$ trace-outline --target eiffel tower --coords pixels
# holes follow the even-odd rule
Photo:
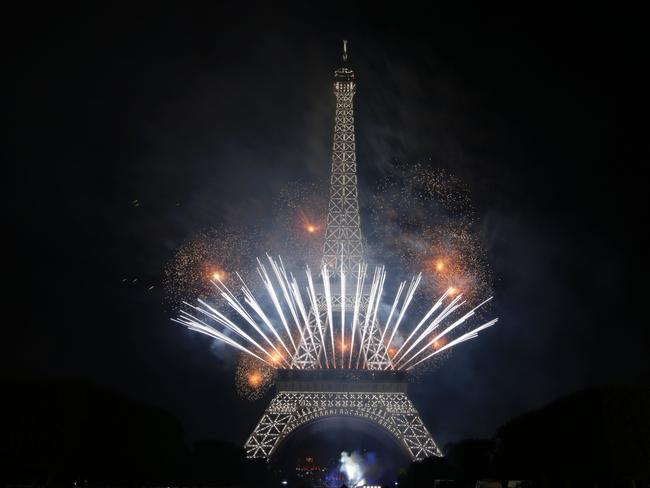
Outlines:
[[[356,288],[349,285],[347,294],[341,292],[340,279],[356,280],[360,274],[365,275],[364,254],[359,212],[353,98],[356,92],[356,80],[354,71],[347,66],[347,41],[343,42],[343,66],[334,72],[334,92],[336,99],[336,108],[330,184],[330,195],[326,230],[322,261],[322,266],[327,269],[331,282],[331,311],[354,310]],[[326,342],[309,341],[309,337],[325,337],[328,331],[320,329],[325,322],[326,306],[325,291],[321,285],[316,287],[316,305],[310,312],[309,331],[300,342],[291,367],[300,369],[327,368],[339,368],[392,369],[392,363],[378,327],[374,320],[365,321],[363,315],[367,308],[371,286],[367,285],[360,288],[359,307],[362,327],[358,328],[358,337],[353,338],[359,345],[359,353],[355,360],[351,354],[346,362],[343,353],[338,363],[336,350],[331,351],[332,365],[328,360],[323,348],[328,347]]]
[[[372,291],[371,286],[365,283],[366,269],[359,213],[353,100],[356,90],[355,72],[348,67],[347,41],[343,41],[343,66],[334,72],[334,90],[336,106],[328,215],[322,261],[322,272],[327,273],[330,289],[315,285],[315,301],[312,305],[306,326],[292,359],[291,369],[278,371],[277,393],[245,445],[248,457],[268,459],[287,436],[300,426],[326,417],[351,416],[370,422],[384,429],[397,439],[413,460],[442,455],[407,395],[406,374],[395,371],[380,328],[368,307]],[[337,310],[341,321],[345,320],[346,311],[352,312],[358,306],[359,326],[349,338],[351,344],[347,358],[345,337],[336,338],[330,333],[328,345],[326,323],[333,321],[327,314]]]

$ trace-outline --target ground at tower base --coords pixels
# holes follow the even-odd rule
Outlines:
[[[85,382],[3,382],[2,389],[11,402],[2,402],[0,417],[2,469],[0,481],[4,486],[23,487],[65,486],[72,487],[162,486],[177,487],[202,486],[227,487],[338,487],[346,483],[345,473],[340,470],[340,452],[333,438],[345,438],[345,432],[333,429],[330,437],[322,435],[292,439],[290,452],[279,452],[269,461],[247,459],[241,447],[214,439],[186,444],[179,421],[172,415],[159,408],[139,403],[113,391]],[[379,485],[387,487],[428,488],[447,486],[494,486],[507,487],[522,486],[647,487],[650,480],[648,457],[650,450],[650,389],[613,386],[577,392],[505,423],[489,439],[471,439],[443,446],[444,458],[434,457],[411,463],[403,457],[404,464],[393,461],[400,456],[400,448],[394,443],[384,450],[372,453],[367,449],[358,453],[371,477],[366,478],[364,486]],[[349,451],[368,440],[371,449],[388,440],[372,432],[359,435],[353,423],[343,426],[357,443]]]

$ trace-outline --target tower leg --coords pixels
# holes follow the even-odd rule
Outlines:
[[[321,337],[323,337],[324,332],[320,330],[314,313],[320,313],[310,308],[308,322],[303,332],[303,336],[300,340],[291,365],[292,369],[315,369],[323,366],[321,355],[322,344]]]
[[[366,367],[371,370],[382,370],[393,369],[393,365],[385,344],[381,339],[381,333],[377,323],[373,322],[368,328],[369,329],[364,339],[362,346],[366,362]]]

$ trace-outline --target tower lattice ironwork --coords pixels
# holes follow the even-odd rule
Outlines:
[[[356,79],[354,71],[347,66],[347,41],[344,41],[343,56],[344,65],[335,71],[333,87],[336,100],[336,109],[333,141],[329,204],[322,262],[332,280],[331,305],[333,311],[352,310],[355,304],[355,286],[348,286],[348,293],[341,293],[340,280],[353,281],[365,268],[359,210],[353,101],[356,90]],[[327,306],[324,289],[317,289],[316,306],[310,310],[308,332],[300,342],[293,360],[293,367],[304,369],[324,367],[346,368],[357,367],[361,364],[368,369],[392,369],[392,362],[374,320],[364,321],[371,287],[366,286],[361,289],[359,309],[363,326],[358,329],[359,356],[355,360],[350,356],[347,361],[336,362],[336,352],[332,351],[333,362],[329,364],[322,349],[327,346],[326,342],[310,341],[309,337],[325,337],[328,331],[324,329]]]
[[[363,261],[363,249],[358,200],[357,173],[353,100],[356,90],[355,72],[344,65],[335,71],[334,82],[334,93],[336,97],[336,108],[330,186],[330,196],[322,264],[328,266],[331,275],[339,277],[342,272],[349,276],[358,272],[358,267]],[[344,47],[344,60],[347,60],[347,53]]]
[[[277,393],[244,446],[250,458],[270,458],[281,443],[299,427],[331,417],[351,417],[376,425],[396,438],[406,453],[415,461],[434,456],[443,456],[420,417],[418,411],[408,397],[406,378],[398,372],[360,371],[356,372],[333,370],[307,371],[282,370],[279,375]]]
[[[366,277],[359,210],[353,102],[356,89],[355,72],[347,66],[347,41],[343,41],[343,66],[334,72],[334,89],[336,108],[328,214],[322,262],[323,271],[333,280],[330,292],[317,288],[304,333],[299,341],[289,370],[281,370],[277,393],[245,445],[249,457],[268,459],[284,439],[300,426],[326,417],[351,416],[376,424],[390,433],[398,440],[412,459],[416,460],[431,456],[442,456],[439,450],[407,395],[404,377],[394,378],[393,365],[381,335],[380,328],[368,309],[370,286],[353,287],[359,276]],[[356,358],[336,352],[334,336],[327,340],[326,313],[339,310],[341,319],[345,321],[345,311],[352,312],[355,305],[359,308],[359,325],[355,339],[359,352]],[[347,279],[350,287],[340,286]],[[331,347],[331,355],[323,349]],[[360,381],[357,375],[366,375]]]

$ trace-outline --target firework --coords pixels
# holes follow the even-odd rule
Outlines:
[[[207,335],[225,343],[270,368],[299,369],[295,360],[299,345],[308,342],[318,351],[317,368],[369,368],[368,358],[379,351],[369,349],[371,343],[365,339],[375,328],[379,330],[381,342],[373,347],[391,349],[415,294],[422,280],[422,273],[413,278],[405,292],[406,282],[400,284],[387,319],[382,321],[378,314],[386,277],[385,267],[377,267],[372,276],[365,312],[361,313],[362,291],[367,272],[367,265],[359,266],[355,285],[346,288],[346,279],[344,273],[340,282],[331,282],[328,267],[323,266],[320,274],[326,307],[319,308],[312,273],[308,267],[305,272],[306,282],[301,285],[292,274],[287,273],[283,262],[267,256],[266,262],[258,260],[258,271],[265,293],[256,296],[239,275],[241,296],[236,296],[222,279],[212,279],[215,290],[227,307],[219,307],[200,298],[195,305],[185,301],[185,307],[174,320],[190,329]],[[407,336],[392,355],[385,369],[405,370],[409,371],[456,345],[476,337],[478,333],[496,323],[497,319],[490,320],[465,332],[461,330],[482,306],[490,301],[491,297],[458,316],[461,309],[469,306],[462,292],[449,289],[435,301],[413,329],[404,332]],[[354,303],[350,311],[342,304],[340,316],[334,315],[333,304],[335,296],[341,297],[340,302],[345,303],[343,297],[352,296]],[[346,317],[347,313],[352,314],[349,347],[345,343]],[[318,334],[312,334],[309,320],[315,321]],[[319,310],[310,316],[306,310]]]
[[[211,295],[213,291],[212,280],[219,280],[229,284],[235,276],[235,271],[247,276],[246,269],[247,257],[251,251],[250,241],[240,232],[223,226],[202,232],[183,243],[165,269],[165,276],[164,280],[167,300],[175,308],[189,297],[198,297],[205,298]]]
[[[423,264],[425,283],[427,287],[439,292],[450,289],[452,294],[462,291],[467,298],[472,299],[491,294],[491,269],[484,249],[477,235],[468,228],[448,223],[431,229],[427,229],[422,233],[422,238],[427,244],[414,253],[415,261]]]
[[[248,359],[269,368],[295,368],[294,357],[299,344],[306,341],[319,348],[319,368],[365,368],[371,351],[361,349],[364,338],[375,325],[378,329],[392,368],[415,370],[418,374],[430,369],[456,345],[474,336],[466,336],[457,342],[450,334],[462,338],[468,323],[467,319],[439,338],[440,326],[430,327],[438,308],[432,311],[427,302],[432,295],[442,297],[444,302],[457,300],[465,306],[491,294],[491,275],[485,252],[473,228],[474,212],[466,187],[452,175],[420,165],[404,166],[379,186],[373,198],[373,216],[377,224],[368,250],[377,259],[380,255],[399,278],[402,273],[416,275],[414,279],[399,284],[394,295],[380,307],[387,272],[382,268],[377,282],[367,271],[332,282],[323,269],[318,277],[308,272],[301,284],[293,276],[302,276],[305,264],[310,269],[319,269],[325,225],[324,217],[318,210],[326,207],[327,195],[315,185],[291,183],[281,189],[268,230],[256,233],[264,238],[246,239],[242,230],[220,228],[199,234],[181,247],[166,270],[167,296],[184,306],[176,321],[238,349]],[[290,268],[271,259],[257,270],[247,266],[247,256],[258,253],[264,245],[277,254],[291,255]],[[372,299],[376,320],[361,307],[363,282],[374,287]],[[348,311],[343,300],[341,311],[332,309],[333,295],[354,296]],[[413,327],[413,315],[425,317]],[[320,293],[325,295],[324,303],[317,304]],[[317,323],[315,329],[305,326],[309,321]],[[192,306],[187,300],[191,296],[198,298]],[[252,290],[261,288],[264,292],[254,294]]]
[[[393,268],[413,275],[423,270],[423,280],[419,290],[425,294],[441,294],[450,288],[462,291],[467,299],[475,300],[492,294],[492,276],[486,251],[476,230],[476,216],[467,187],[455,176],[445,171],[420,164],[408,165],[397,165],[378,187],[373,197],[372,216],[374,223],[369,249],[371,254]]]
[[[492,294],[492,275],[486,251],[476,230],[476,214],[467,185],[451,173],[422,164],[397,165],[374,191],[371,201],[371,216],[374,225],[367,229],[370,239],[364,243],[371,261],[384,263],[392,270],[412,275],[423,271],[423,279],[418,291],[420,295],[441,294],[451,287],[462,290],[468,299],[478,299]],[[307,264],[313,269],[319,269],[322,254],[325,218],[321,211],[327,207],[327,193],[317,185],[292,182],[282,188],[274,204],[274,211],[269,228],[264,232],[257,255],[268,249],[274,254],[292,256],[293,271],[300,272],[303,265]]]
[[[318,268],[322,257],[323,243],[326,225],[326,217],[322,210],[327,208],[328,195],[324,189],[314,184],[307,184],[299,182],[290,182],[280,189],[278,198],[274,201],[273,214],[270,220],[270,224],[260,240],[260,255],[267,251],[275,255],[292,256],[292,261],[286,264],[293,267],[293,271],[300,272],[306,265],[314,269]]]
[[[249,400],[256,400],[262,398],[269,390],[275,382],[276,373],[276,369],[260,361],[245,354],[240,354],[236,372],[236,386],[238,394],[242,397]]]

